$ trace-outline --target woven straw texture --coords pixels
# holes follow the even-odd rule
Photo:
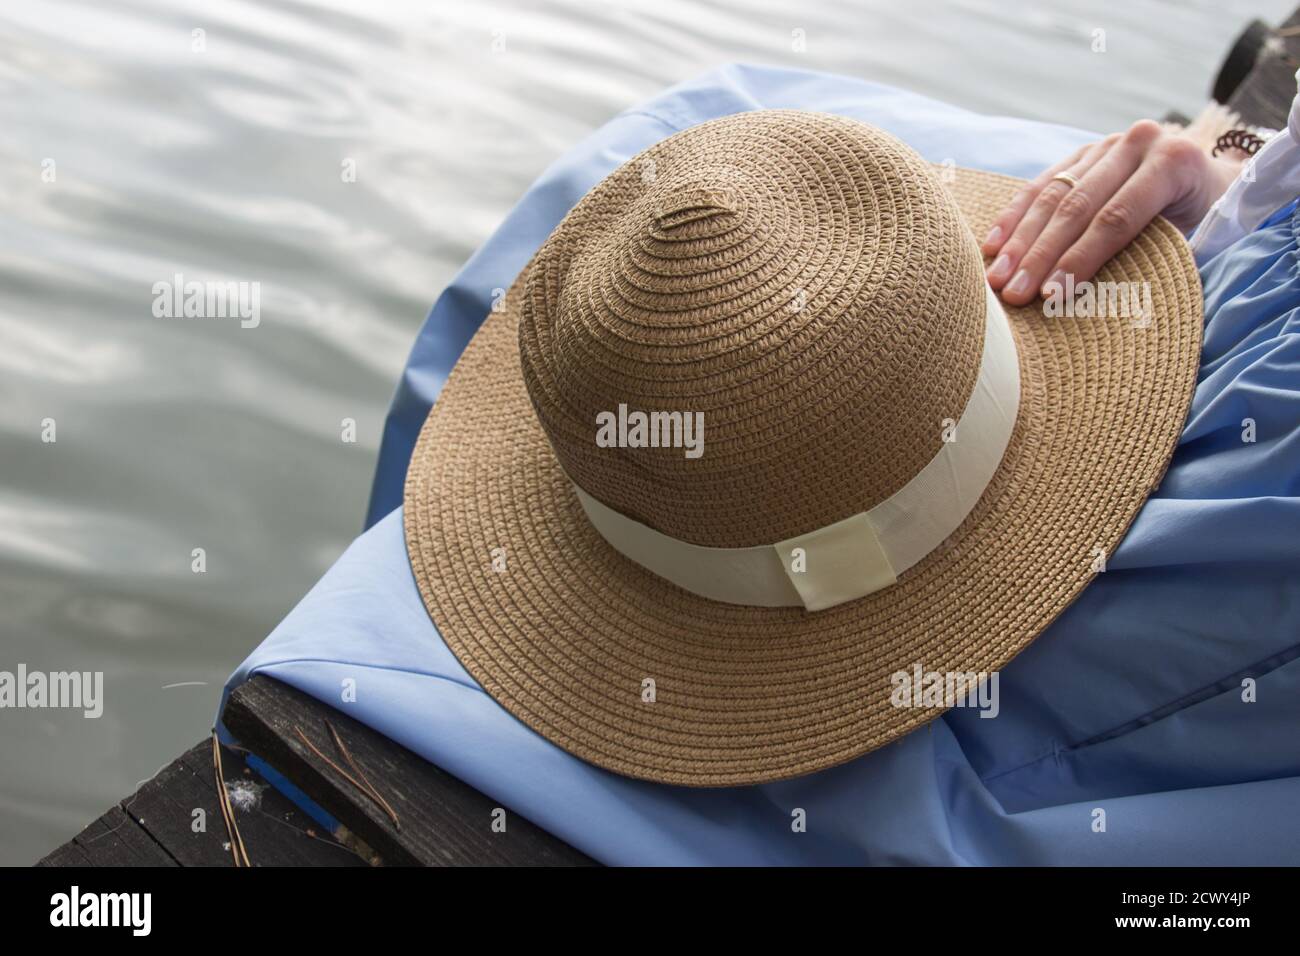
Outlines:
[[[943,419],[960,417],[977,373],[983,328],[982,265],[975,242],[1021,183],[1006,177],[958,169],[944,178],[890,136],[854,121],[818,114],[774,110],[729,117],[680,132],[628,162],[577,204],[466,348],[423,428],[406,478],[406,541],[418,587],[445,642],[488,693],[533,730],[581,758],[624,775],[689,786],[741,785],[787,778],[830,767],[876,749],[942,713],[890,704],[896,671],[989,672],[1003,667],[1073,601],[1092,578],[1098,549],[1109,555],[1164,472],[1184,420],[1196,376],[1202,321],[1199,279],[1181,234],[1159,219],[1104,268],[1096,281],[1149,283],[1152,314],[1144,325],[1129,317],[1045,318],[1039,305],[1007,310],[1019,353],[1022,395],[1017,423],[1001,467],[974,510],[953,536],[889,588],[822,612],[742,607],[707,601],[652,575],[611,548],[587,522],[568,477],[608,505],[675,537],[720,548],[772,543],[866,509],[904,485],[937,452]],[[679,449],[596,449],[595,414],[622,404],[641,409],[705,411],[705,454],[689,461]]]
[[[694,128],[626,164],[584,198],[535,258],[521,297],[520,345],[525,384],[564,469],[581,488],[608,506],[678,539],[716,548],[770,544],[867,510],[902,487],[935,456],[943,440],[941,420],[960,417],[978,373],[986,305],[980,254],[955,205],[922,159],[900,142],[843,118],[770,111],[730,117]],[[595,416],[622,403],[633,409],[703,412],[707,453],[688,460],[679,448],[592,450]]]

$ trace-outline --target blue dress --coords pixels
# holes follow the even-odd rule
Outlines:
[[[1296,208],[1287,207],[1203,266],[1207,323],[1199,382],[1171,468],[1096,582],[1001,675],[1001,712],[994,720],[960,708],[885,748],[826,772],[769,785],[705,791],[636,782],[589,766],[534,734],[485,695],[445,647],[420,600],[407,563],[401,528],[401,484],[415,436],[448,371],[488,310],[494,289],[505,288],[574,202],[618,164],[669,133],[716,116],[754,108],[805,108],[850,115],[892,131],[930,160],[1030,177],[1096,134],[1017,119],[981,116],[903,91],[838,76],[732,65],[677,87],[613,119],[549,168],[438,301],[415,344],[386,426],[367,530],[231,678],[230,688],[257,672],[276,677],[352,714],[601,861],[624,864],[770,863],[1166,865],[1300,863],[1300,436],[1300,284]],[[344,680],[356,681],[356,701],[339,701]],[[806,812],[807,832],[791,831],[796,808]]]

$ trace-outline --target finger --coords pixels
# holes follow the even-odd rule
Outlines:
[[[1139,169],[1098,212],[1080,239],[1060,257],[1058,268],[1063,277],[1070,274],[1079,282],[1090,280],[1107,261],[1126,246],[1148,225],[1175,196],[1178,186],[1160,162],[1143,163]]]
[[[1084,233],[1097,213],[1118,191],[1140,166],[1151,140],[1143,136],[1127,136],[1100,158],[1060,200],[1042,231],[1020,260],[1017,273],[1003,289],[1003,298],[1011,304],[1022,305],[1034,300],[1046,282],[1050,283],[1059,259]]]
[[[1071,187],[1069,183],[1054,179],[1048,182],[1038,193],[989,268],[987,274],[988,281],[995,290],[1001,289],[1018,275],[1017,268],[1022,257],[1042,231],[1058,204]],[[1076,177],[1082,177],[1093,164],[1098,156],[1108,150],[1109,146],[1096,144],[1067,172]]]
[[[1047,169],[1021,189],[1015,193],[1007,206],[999,213],[981,246],[981,251],[986,255],[996,255],[1006,240],[1010,236],[1032,202],[1046,185],[1052,181],[1052,177],[1058,173],[1068,170],[1077,163],[1093,144],[1088,144],[1077,149],[1067,157]]]

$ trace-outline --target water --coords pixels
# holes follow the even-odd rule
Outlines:
[[[1253,15],[1277,23],[1292,1],[1136,0],[835,1],[816,4],[683,2],[431,3],[123,1],[109,5],[55,1],[9,5],[0,15],[0,582],[0,669],[104,671],[106,708],[98,721],[60,710],[0,710],[0,863],[26,864],[58,844],[207,732],[225,676],[325,570],[359,530],[385,408],[413,335],[437,293],[549,161],[610,116],[667,85],[732,59],[844,72],[915,89],[981,111],[1024,115],[1108,131],[1173,108],[1197,113],[1228,44]],[[153,285],[179,274],[190,280],[260,282],[261,323],[155,318]],[[1107,53],[1091,52],[1093,29],[1105,29]],[[356,421],[357,442],[341,440],[342,419]],[[192,572],[195,548],[205,549],[206,573]],[[43,420],[54,419],[55,443],[41,442]],[[792,51],[793,30],[805,30],[806,53]],[[356,182],[342,181],[346,161],[355,162]]]

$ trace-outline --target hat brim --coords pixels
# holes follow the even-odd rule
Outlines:
[[[676,785],[715,787],[776,781],[832,767],[883,746],[940,715],[942,708],[894,706],[892,675],[898,672],[991,673],[1004,667],[1076,599],[1114,548],[1165,471],[1185,419],[1197,375],[1203,308],[1196,269],[1183,238],[1167,221],[1157,219],[1103,269],[1095,281],[1149,284],[1150,317],[1045,318],[1040,304],[1007,309],[1019,353],[1022,395],[1015,430],[1000,467],[975,509],[946,543],[882,591],[824,611],[733,606],[702,599],[652,574],[615,551],[590,525],[535,416],[522,378],[517,338],[519,281],[467,346],[421,430],[405,482],[405,536],[416,583],[442,638],[476,681],[510,713],[548,740],[582,759],[620,774]],[[973,233],[982,237],[1022,181],[959,168],[948,185]]]

